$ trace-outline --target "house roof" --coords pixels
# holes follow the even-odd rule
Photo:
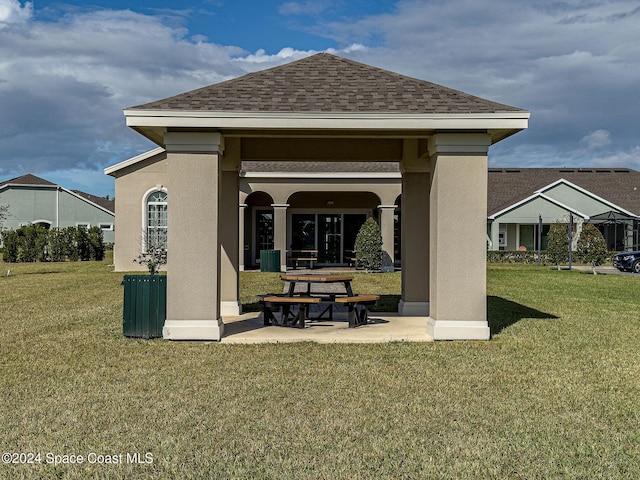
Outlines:
[[[78,190],[72,190],[72,192],[109,211],[115,214],[115,200],[97,196]]]
[[[9,185],[28,185],[51,186],[57,186],[54,183],[31,174],[26,174],[21,176],[1,182],[0,181],[0,186]]]
[[[429,114],[523,112],[523,110],[484,99],[459,91],[429,82],[409,77],[326,53],[320,53],[309,57],[283,65],[264,70],[157,101],[133,107],[129,110],[155,110],[263,112],[282,112],[403,113],[422,113]]]
[[[544,188],[563,179],[596,195],[634,214],[640,214],[640,172],[625,168],[526,168],[518,169],[490,168],[488,175],[488,215],[490,216],[524,200]]]

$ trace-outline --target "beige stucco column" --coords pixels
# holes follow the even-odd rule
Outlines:
[[[429,139],[429,150],[432,168],[430,232],[430,314],[426,332],[435,339],[489,339],[490,334],[486,311],[486,219],[487,197],[487,153],[491,140],[489,134],[438,134]]]
[[[239,215],[239,231],[238,235],[239,245],[239,271],[245,271],[245,215],[246,209],[248,205],[242,202],[239,206],[238,217]]]
[[[429,217],[430,213],[429,204],[430,165],[428,158],[419,158],[418,140],[404,140],[403,149],[403,157],[401,162],[402,180],[402,211],[401,222],[402,234],[401,239],[402,277],[402,294],[398,309],[400,314],[406,316],[427,316],[429,312],[429,294],[430,290],[429,277],[430,266],[429,261]]]
[[[281,271],[286,272],[286,253],[287,247],[286,242],[287,234],[287,209],[290,204],[272,204],[273,209],[274,249],[280,251],[280,261],[281,265],[280,267]]]
[[[220,312],[220,246],[218,214],[220,209],[220,158],[223,152],[223,137],[216,133],[181,133],[169,132],[164,137],[167,154],[167,185],[170,197],[170,213],[168,217],[168,249],[171,265],[167,278],[167,317],[163,330],[163,338],[175,340],[221,340],[224,328]]]
[[[397,205],[379,205],[380,228],[382,237],[383,261],[382,270],[389,272],[394,270],[394,213]]]
[[[220,187],[219,234],[221,248],[220,258],[221,266],[221,278],[220,289],[221,297],[220,308],[222,316],[241,315],[241,305],[239,297],[239,225],[238,202],[240,159],[240,138],[232,138],[225,141],[225,156],[221,158]]]

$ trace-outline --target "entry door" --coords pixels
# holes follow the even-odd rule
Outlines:
[[[322,263],[333,264],[342,263],[342,250],[341,245],[342,241],[341,236],[342,218],[342,214],[318,214],[318,263]]]
[[[273,212],[269,210],[256,210],[256,244],[255,261],[259,264],[260,254],[260,250],[270,250],[274,248],[273,219]]]

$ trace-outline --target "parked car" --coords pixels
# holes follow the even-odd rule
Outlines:
[[[613,258],[613,266],[621,271],[632,271],[635,273],[640,273],[640,251],[635,251],[631,252],[626,252],[614,255]]]

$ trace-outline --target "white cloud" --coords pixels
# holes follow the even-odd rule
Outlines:
[[[278,8],[278,12],[282,15],[318,15],[327,9],[327,5],[325,1],[310,0],[300,2],[292,1],[281,4]]]
[[[492,166],[587,166],[593,162],[620,162],[616,166],[639,165],[636,88],[640,83],[640,44],[637,40],[637,26],[640,13],[636,0],[612,0],[605,2],[570,0],[564,2],[495,0],[488,9],[484,3],[467,0],[400,0],[388,13],[313,25],[297,23],[292,28],[329,38],[326,51],[532,111],[529,129],[491,148]],[[99,10],[68,10],[65,16],[42,23],[30,3],[0,0],[0,179],[27,172],[78,171],[87,168],[94,171],[148,148],[149,142],[126,127],[121,109],[304,57],[318,51],[302,48],[294,42],[274,53],[263,50],[248,52],[241,48],[209,42],[202,35],[190,37],[179,18],[155,17],[127,11]],[[307,22],[305,15],[315,8],[326,14],[332,2],[283,2],[279,12],[288,14],[288,21]]]
[[[26,22],[32,17],[33,11],[33,5],[31,2],[27,2],[23,7],[18,0],[0,0],[0,29],[10,24],[17,24]]]
[[[601,148],[610,144],[611,144],[611,134],[606,130],[601,129],[594,131],[582,138],[581,143],[585,145],[587,149],[591,150]]]
[[[0,178],[27,172],[35,173],[57,169],[66,170],[77,167],[97,170],[149,145],[148,141],[126,128],[122,112],[124,108],[178,93],[246,73],[243,68],[232,61],[232,57],[246,53],[239,48],[186,40],[184,31],[177,31],[166,26],[159,19],[126,11],[98,11],[93,13],[70,14],[57,22],[32,22],[0,30],[0,152]],[[108,143],[119,148],[105,149],[100,147]]]

